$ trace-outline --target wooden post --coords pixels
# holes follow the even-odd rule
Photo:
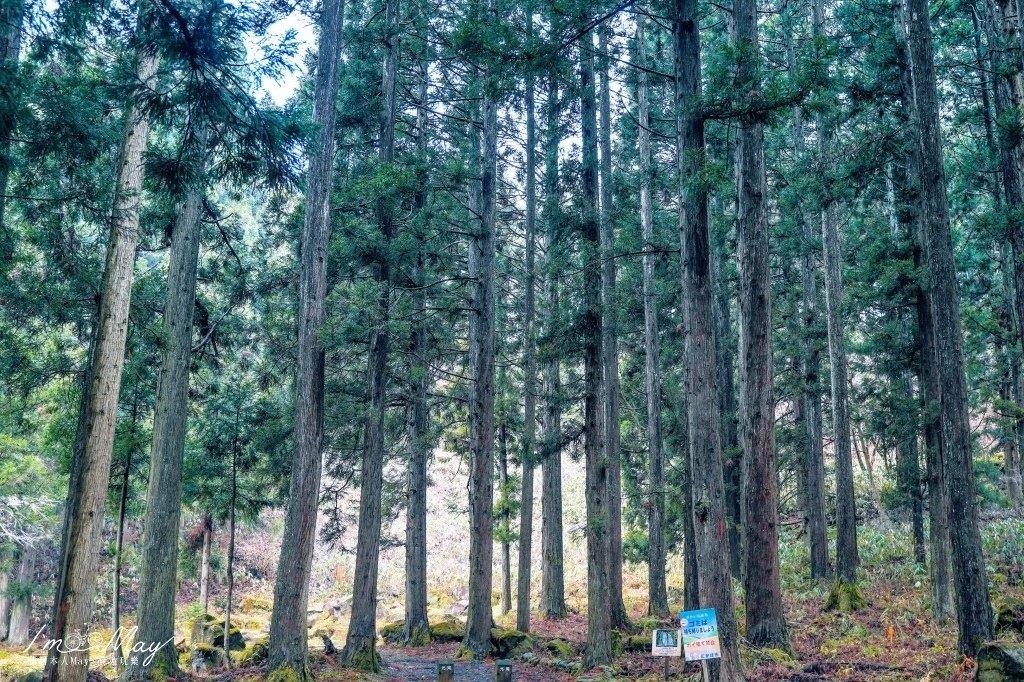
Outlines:
[[[512,669],[512,660],[503,659],[496,662],[495,678],[495,682],[512,682],[513,678]]]
[[[438,661],[437,669],[438,675],[438,682],[454,682],[454,662],[447,660]]]

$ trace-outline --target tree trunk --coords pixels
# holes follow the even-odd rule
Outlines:
[[[609,496],[607,452],[603,447],[602,416],[606,404],[602,402],[603,336],[602,327],[600,223],[598,196],[598,151],[596,97],[593,36],[587,32],[579,44],[579,64],[582,154],[581,182],[582,196],[581,255],[584,269],[583,316],[581,328],[584,358],[584,443],[586,478],[587,596],[587,643],[584,661],[587,668],[609,663],[612,657],[611,638],[611,610],[608,551],[609,543]],[[580,23],[584,27],[588,20],[581,16]]]
[[[675,46],[675,93],[680,210],[679,218],[686,364],[686,397],[693,504],[692,514],[696,543],[699,589],[702,605],[717,610],[722,659],[709,665],[712,678],[731,682],[744,679],[739,654],[739,635],[736,621],[729,568],[721,559],[729,555],[720,436],[720,420],[716,381],[715,342],[709,237],[707,188],[701,183],[691,183],[690,179],[702,173],[706,160],[704,122],[698,110],[701,92],[700,39],[696,0],[675,0],[673,27]]]
[[[963,341],[952,239],[944,175],[936,80],[930,22],[926,0],[906,0],[909,55],[919,122],[921,157],[920,189],[929,305],[933,317],[934,355],[927,359],[935,363],[939,382],[940,419],[943,435],[944,474],[948,496],[952,562],[959,630],[958,647],[962,654],[974,656],[982,644],[993,637],[993,621],[981,544],[972,456],[963,350]]]
[[[125,351],[135,256],[139,241],[139,215],[144,167],[143,158],[150,126],[148,108],[136,101],[129,105],[125,118],[125,131],[119,158],[99,314],[89,379],[90,387],[83,396],[87,401],[80,414],[84,424],[80,457],[74,457],[65,512],[63,549],[56,587],[50,637],[55,640],[65,640],[74,632],[88,632],[91,621],[104,516]],[[88,652],[71,652],[55,647],[49,650],[45,674],[47,682],[77,681],[84,678],[88,669]],[[154,86],[157,66],[157,54],[143,49],[137,57],[137,77],[147,90]]]
[[[121,626],[120,620],[121,594],[121,576],[123,560],[123,545],[125,520],[136,429],[138,409],[138,395],[133,402],[131,423],[132,445],[128,450],[121,481],[119,496],[115,544],[112,595],[112,631],[116,638]],[[123,651],[120,639],[113,639],[114,646],[115,670],[120,674],[124,666]]]
[[[856,585],[856,572],[859,561],[856,530],[856,511],[853,475],[848,396],[848,377],[845,341],[844,300],[842,269],[842,249],[836,220],[834,200],[826,195],[820,214],[825,272],[825,298],[834,440],[833,448],[836,465],[837,548],[836,553],[836,577],[840,584]],[[831,163],[830,157],[834,134],[831,124],[824,115],[819,115],[817,122],[819,142],[819,162],[823,164]],[[823,0],[815,0],[812,5],[812,31],[816,41],[825,39],[823,24]]]
[[[295,446],[284,532],[275,585],[268,654],[271,671],[283,668],[303,680],[310,678],[307,666],[307,611],[309,579],[315,537],[323,439],[324,352],[320,334],[324,318],[324,303],[326,292],[327,248],[330,228],[329,201],[333,182],[334,142],[343,0],[323,0],[314,90],[314,122],[317,127],[316,142],[311,148],[307,176],[306,208],[300,248],[299,313],[294,438]]]
[[[622,597],[622,496],[619,411],[620,395],[617,338],[616,274],[612,180],[610,93],[608,55],[608,26],[604,22],[598,30],[599,42],[598,72],[600,81],[599,115],[600,239],[601,258],[602,340],[604,451],[608,472],[608,505],[609,509],[608,552],[609,567],[608,574],[612,628],[625,628],[630,625]]]
[[[741,117],[735,152],[738,193],[738,255],[740,275],[740,427],[743,451],[743,475],[742,479],[744,559],[743,573],[747,639],[755,646],[790,649],[783,610],[778,551],[779,541],[774,434],[775,408],[772,367],[771,281],[766,203],[767,191],[764,158],[764,125],[756,114]],[[755,98],[761,91],[759,72],[760,60],[756,0],[733,0],[733,47],[737,54],[736,87]]]
[[[470,242],[469,273],[472,284],[472,303],[470,317],[469,359],[470,377],[469,406],[470,444],[470,520],[469,601],[464,646],[474,656],[482,658],[489,654],[490,648],[493,536],[493,490],[495,406],[495,293],[494,289],[497,170],[497,104],[489,87],[485,87],[481,104],[482,122],[479,193],[480,198],[479,231]]]
[[[11,168],[10,149],[17,122],[15,113],[18,108],[15,100],[17,96],[17,88],[8,88],[6,82],[4,90],[0,95],[0,265],[0,272],[6,274],[9,264],[14,262],[12,258],[15,242],[13,234],[8,231],[5,220],[7,187]],[[5,72],[12,73],[16,70],[19,59],[24,16],[24,0],[4,0],[0,5],[0,62]]]
[[[542,459],[542,579],[540,609],[545,618],[557,619],[566,616],[564,589],[561,454],[561,409],[560,348],[556,340],[561,330],[559,280],[561,268],[563,242],[560,224],[558,148],[561,137],[560,126],[560,110],[557,69],[553,68],[548,72],[548,90],[547,94],[545,168],[544,176],[546,237],[547,246],[546,281],[548,308],[545,333],[546,359],[544,372],[546,404],[544,419],[544,455]]]
[[[803,328],[802,353],[800,368],[802,385],[799,399],[804,428],[803,468],[804,472],[804,514],[810,560],[810,573],[812,581],[827,581],[831,575],[825,507],[826,488],[824,468],[820,374],[820,341],[818,307],[817,268],[814,255],[818,249],[814,226],[815,218],[804,204],[800,206],[800,243],[801,311]],[[791,126],[795,155],[798,160],[803,160],[806,152],[804,119],[802,107],[794,106]],[[796,75],[797,63],[793,37],[796,29],[793,14],[787,13],[786,45],[788,70],[791,76]]]
[[[727,530],[729,538],[729,569],[735,579],[742,580],[743,549],[742,532],[742,473],[744,453],[738,442],[736,388],[734,378],[734,347],[732,343],[731,301],[732,297],[731,285],[721,268],[721,263],[728,258],[724,247],[713,246],[711,256],[712,280],[714,284],[714,310],[716,367],[723,461],[723,471],[726,500]]]
[[[404,640],[411,645],[426,645],[430,640],[427,606],[427,464],[430,448],[428,398],[430,380],[426,323],[425,254],[426,226],[425,219],[416,223],[421,231],[417,236],[417,254],[412,274],[413,288],[412,292],[413,320],[410,344],[410,357],[412,362],[408,430],[410,448],[407,478],[406,560],[406,582]],[[427,146],[429,63],[422,63],[417,108],[417,151],[425,169]],[[415,195],[413,208],[417,216],[425,216],[427,177],[422,177]]]
[[[14,562],[14,553],[5,546],[0,546],[0,642],[6,640],[9,630],[9,623],[12,601],[8,593],[15,567]]]
[[[16,593],[12,600],[7,643],[13,647],[23,647],[28,644],[31,639],[30,632],[30,625],[32,609],[32,591],[38,588],[35,578],[36,548],[29,545],[25,545],[19,548],[19,555],[14,577]]]
[[[165,642],[174,637],[175,596],[177,591],[177,557],[181,509],[182,465],[186,433],[193,320],[201,228],[199,219],[205,193],[204,167],[208,152],[209,132],[205,123],[192,123],[198,127],[186,132],[186,156],[194,165],[190,170],[194,172],[179,208],[171,238],[164,319],[165,337],[156,397],[140,578],[137,641]],[[138,678],[155,669],[173,675],[178,668],[177,653],[173,646],[163,646],[154,657],[137,657],[130,665],[129,678]]]
[[[650,123],[649,83],[646,52],[645,17],[637,17],[636,45],[638,112],[638,139],[640,174],[640,210],[643,256],[642,296],[644,313],[645,391],[649,457],[647,508],[648,540],[648,615],[669,615],[666,581],[666,552],[663,528],[665,516],[665,488],[661,425],[661,390],[658,307],[655,285],[655,242],[651,191],[652,169]]]
[[[943,472],[943,436],[939,418],[939,383],[934,355],[935,349],[932,312],[923,285],[916,286],[917,338],[919,364],[917,368],[921,419],[924,433],[927,490],[928,494],[930,575],[931,579],[931,608],[934,620],[945,623],[953,614],[951,590],[950,544],[948,518],[948,500]],[[925,265],[924,254],[926,250],[921,201],[921,152],[918,113],[911,70],[905,11],[899,6],[895,8],[894,28],[898,35],[897,46],[900,69],[901,102],[904,113],[906,136],[905,182],[900,185],[899,200],[914,241],[914,264],[916,270],[923,271]]]
[[[536,188],[536,165],[535,79],[533,69],[528,67],[526,72],[525,93],[526,121],[525,177],[526,207],[525,219],[524,310],[523,326],[524,420],[521,458],[522,464],[522,478],[517,585],[516,630],[529,632],[534,493],[534,474],[536,429],[537,371],[535,324],[536,232],[537,193]],[[533,11],[531,2],[527,9],[527,31],[529,40],[533,38]]]
[[[235,431],[235,439],[232,447],[230,473],[230,488],[228,522],[228,549],[226,561],[226,592],[225,615],[223,627],[223,650],[226,668],[231,670],[230,643],[231,617],[233,602],[234,577],[233,566],[235,551],[237,491],[237,442],[240,424],[240,410],[236,406]]]
[[[376,212],[382,240],[376,275],[379,290],[377,316],[371,333],[368,363],[368,389],[369,403],[361,465],[359,523],[354,576],[352,610],[346,642],[341,657],[345,665],[372,672],[381,668],[376,649],[377,630],[376,626],[377,592],[381,528],[381,500],[385,451],[384,433],[387,404],[386,388],[390,339],[389,325],[393,276],[390,251],[395,232],[395,197],[385,194],[377,198]],[[382,80],[383,109],[380,125],[379,153],[381,166],[390,169],[395,157],[396,84],[399,50],[399,0],[387,0],[384,9],[386,26],[385,51]]]
[[[206,514],[203,519],[203,535],[200,570],[199,602],[202,608],[203,615],[207,614],[209,610],[209,581],[212,538],[212,519],[210,515]]]
[[[501,588],[500,607],[502,615],[508,614],[511,610],[511,546],[507,534],[511,532],[511,518],[506,507],[501,513],[502,534],[501,545]],[[509,494],[508,485],[508,436],[507,415],[503,415],[501,424],[498,429],[498,453],[499,497],[507,499]],[[500,384],[506,384],[503,377]]]

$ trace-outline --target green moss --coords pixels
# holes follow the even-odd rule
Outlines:
[[[371,641],[366,641],[363,646],[346,646],[344,653],[345,665],[354,669],[370,673],[376,673],[382,670],[381,659],[376,650],[375,642]]]
[[[283,665],[270,673],[267,678],[267,682],[305,682],[312,679],[307,670],[297,671],[290,665]]]
[[[996,606],[995,623],[995,628],[997,632],[1014,632],[1020,634],[1024,634],[1024,600],[1013,596],[1002,599]]]
[[[379,628],[379,634],[384,641],[397,644],[402,642],[404,635],[405,626],[403,621],[395,621],[384,625]]]
[[[410,633],[404,644],[411,647],[420,647],[430,645],[432,640],[430,629],[423,627],[415,627]]]
[[[461,622],[450,620],[445,620],[430,625],[429,631],[431,639],[438,642],[442,642],[461,641],[465,635],[465,627]]]
[[[650,650],[651,642],[651,635],[641,634],[626,636],[622,641],[621,647],[624,652],[637,653],[645,652]]]
[[[531,638],[527,633],[512,629],[500,628],[491,628],[491,642],[492,652],[497,656],[501,658],[505,658],[518,655],[529,648],[532,642]]]
[[[574,657],[576,652],[572,645],[563,639],[557,638],[549,640],[545,643],[546,649],[554,655],[565,659]]]
[[[244,649],[238,657],[237,662],[240,666],[257,665],[261,664],[267,660],[269,652],[269,637],[261,637],[254,642],[251,646]]]
[[[840,580],[837,580],[832,586],[824,606],[825,610],[834,610],[843,613],[849,613],[863,608],[867,605],[859,588],[856,584]]]

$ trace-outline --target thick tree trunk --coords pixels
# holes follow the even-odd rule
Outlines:
[[[536,182],[536,165],[535,77],[532,68],[527,68],[525,87],[526,127],[525,191],[526,195],[525,235],[523,347],[524,395],[524,420],[521,457],[522,467],[522,478],[516,610],[516,629],[525,632],[529,631],[534,492],[535,443],[536,439],[537,361],[535,328],[536,228],[537,201]],[[531,3],[528,7],[527,29],[528,37],[533,38],[533,12]]]
[[[948,499],[943,472],[943,437],[939,417],[939,382],[937,372],[932,314],[924,287],[920,285],[916,289],[917,334],[916,341],[920,360],[917,368],[921,419],[924,435],[929,524],[929,568],[931,580],[931,611],[936,621],[943,623],[953,616],[951,581]],[[905,182],[900,185],[899,200],[914,241],[914,266],[920,272],[925,266],[924,254],[926,249],[921,201],[921,152],[918,113],[911,70],[905,13],[900,6],[894,8],[896,15],[894,27],[898,37],[897,45],[900,68],[900,96],[905,118],[906,137]]]
[[[645,392],[649,456],[647,508],[648,542],[648,615],[669,615],[666,581],[666,551],[663,525],[665,517],[665,481],[661,426],[661,387],[658,306],[655,284],[655,243],[651,189],[652,169],[650,122],[649,85],[646,50],[645,17],[638,17],[637,22],[635,57],[639,70],[637,75],[638,115],[638,139],[640,174],[640,211],[643,258],[642,296],[644,313]]]
[[[959,630],[958,649],[966,655],[974,656],[982,644],[993,637],[993,622],[981,542],[971,448],[972,444],[968,414],[968,397],[964,370],[963,341],[952,239],[943,165],[939,110],[930,22],[927,0],[906,0],[909,55],[919,122],[921,157],[920,190],[929,304],[933,317],[934,355],[928,359],[936,363],[939,383],[940,420],[943,434],[944,475],[949,498],[949,514],[953,572]]]
[[[755,116],[743,116],[740,120],[735,153],[738,193],[738,255],[740,275],[740,417],[744,464],[742,477],[744,560],[743,572],[747,638],[753,645],[789,649],[789,644],[783,609],[778,551],[779,543],[774,427],[775,417],[772,365],[771,273],[770,269],[763,123]],[[733,47],[738,57],[735,76],[737,88],[753,97],[760,93],[759,66],[760,57],[756,0],[733,0]]]
[[[199,122],[198,129],[187,131],[184,145],[194,173],[180,206],[174,225],[170,247],[164,320],[165,337],[155,405],[150,470],[142,550],[142,569],[140,575],[137,640],[162,644],[174,638],[175,597],[177,590],[178,540],[181,510],[182,462],[185,445],[193,322],[201,226],[199,220],[205,192],[204,170],[209,134],[205,124]],[[129,663],[128,679],[148,677],[151,671],[173,675],[178,668],[177,652],[172,645],[162,646],[154,657],[138,657]]]
[[[685,341],[687,414],[693,502],[692,516],[696,541],[697,561],[700,567],[698,578],[701,605],[717,609],[722,659],[709,665],[712,678],[732,682],[744,679],[739,653],[739,641],[729,568],[721,559],[729,555],[720,436],[720,420],[716,381],[715,342],[709,237],[707,189],[702,183],[691,183],[690,179],[702,173],[706,158],[704,122],[697,108],[701,95],[700,39],[696,0],[675,0],[673,23],[675,50],[675,93],[680,210],[679,219]]]
[[[368,373],[369,406],[367,415],[360,473],[360,494],[359,523],[354,574],[352,609],[346,643],[341,656],[345,664],[361,670],[376,671],[381,666],[376,650],[377,630],[376,626],[377,590],[382,515],[381,504],[385,450],[384,433],[387,404],[386,388],[390,342],[389,324],[393,278],[390,249],[395,233],[395,198],[385,195],[377,198],[376,213],[382,241],[376,275],[378,287],[378,309],[369,344]],[[384,8],[386,32],[382,82],[383,110],[380,125],[379,150],[380,163],[385,169],[394,163],[396,106],[395,94],[399,51],[399,0],[387,0]]]
[[[31,641],[30,626],[32,607],[32,592],[37,589],[37,583],[35,579],[35,569],[37,549],[29,545],[24,545],[18,549],[18,559],[14,576],[14,582],[17,588],[16,593],[12,600],[7,641],[12,647],[23,647]]]
[[[548,76],[545,164],[544,182],[547,259],[546,266],[546,293],[548,308],[545,331],[546,359],[544,371],[545,392],[544,435],[544,456],[542,460],[542,576],[540,610],[544,618],[563,618],[566,614],[564,591],[561,457],[561,389],[559,345],[556,341],[561,330],[559,281],[561,268],[562,242],[560,223],[558,146],[561,138],[560,125],[560,111],[557,69],[551,69]]]
[[[490,89],[485,87],[481,104],[482,122],[479,193],[480,199],[479,228],[470,245],[469,268],[472,290],[469,349],[470,386],[469,395],[470,454],[470,519],[469,602],[464,646],[474,656],[485,657],[490,651],[493,533],[493,474],[495,415],[495,293],[494,289],[497,170],[497,104]]]
[[[87,632],[91,624],[100,546],[126,342],[134,263],[139,240],[139,216],[144,168],[143,158],[150,126],[148,108],[134,101],[125,114],[125,133],[119,158],[99,316],[89,377],[90,386],[83,396],[87,401],[80,414],[84,424],[80,456],[74,458],[65,513],[63,549],[56,587],[50,638],[63,641],[76,631]],[[88,654],[55,647],[49,650],[45,674],[47,682],[84,679],[88,669]],[[157,64],[156,54],[144,49],[138,56],[137,77],[147,90],[154,86]]]
[[[581,115],[582,165],[581,173],[582,205],[581,248],[584,273],[583,289],[583,316],[581,328],[584,359],[584,443],[586,477],[587,597],[587,638],[585,664],[588,668],[609,663],[612,659],[610,584],[608,573],[609,519],[608,470],[601,413],[604,409],[602,380],[603,358],[602,352],[600,219],[598,197],[598,151],[596,97],[593,36],[587,32],[580,43],[579,66]],[[581,18],[580,25],[586,25],[586,18]]]
[[[620,391],[617,335],[616,274],[612,180],[610,95],[607,24],[602,24],[598,31],[599,41],[598,71],[600,80],[599,115],[600,235],[601,261],[603,402],[604,450],[608,472],[608,504],[609,510],[608,553],[609,563],[608,576],[612,627],[627,628],[629,623],[622,596],[622,492],[620,446]]]
[[[324,318],[324,303],[326,292],[327,248],[330,228],[329,201],[333,183],[334,143],[343,0],[323,0],[314,90],[314,122],[318,128],[315,143],[311,146],[307,179],[306,208],[300,250],[299,310],[294,439],[295,447],[285,525],[284,539],[278,565],[270,632],[269,659],[271,671],[284,668],[304,680],[309,677],[307,666],[307,612],[309,577],[315,538],[323,440],[324,352],[320,334]]]
[[[212,517],[207,513],[203,519],[203,536],[201,554],[200,570],[199,601],[204,615],[208,613],[209,609],[209,586],[210,568],[212,544]]]
[[[427,519],[427,463],[430,449],[428,399],[430,376],[427,354],[425,256],[426,225],[418,221],[417,249],[416,260],[412,274],[413,289],[411,293],[413,317],[410,345],[411,371],[410,400],[408,420],[409,460],[407,480],[406,559],[406,583],[404,639],[409,645],[424,645],[430,641],[427,607],[427,549],[426,545]],[[417,151],[425,168],[427,149],[427,114],[429,79],[429,64],[422,63],[417,108]],[[425,216],[427,178],[424,173],[414,197],[414,210],[418,216]]]

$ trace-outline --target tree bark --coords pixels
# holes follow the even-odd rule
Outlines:
[[[503,616],[512,610],[511,571],[511,545],[507,535],[511,530],[511,517],[506,508],[502,513],[503,536],[501,540],[501,587],[500,608]],[[502,422],[498,429],[498,469],[500,493],[500,498],[508,495],[508,434],[507,417],[503,415]],[[500,383],[505,384],[504,378]]]
[[[230,471],[230,487],[228,517],[228,550],[226,560],[226,592],[225,615],[223,627],[223,650],[226,669],[231,669],[230,642],[231,617],[233,602],[234,578],[233,566],[235,551],[236,533],[236,514],[238,487],[237,482],[237,471],[238,439],[240,424],[240,407],[236,404],[235,427],[235,434],[231,452]]]
[[[530,596],[533,524],[537,385],[537,360],[535,328],[536,228],[537,199],[536,184],[536,165],[535,75],[532,67],[527,67],[525,87],[526,128],[525,190],[526,194],[525,233],[523,348],[524,394],[524,421],[521,458],[522,466],[522,481],[517,584],[516,629],[523,632],[530,631]],[[533,12],[532,3],[527,6],[527,27],[528,39],[533,39]]]
[[[410,447],[407,480],[406,561],[406,589],[404,639],[409,645],[421,645],[429,643],[430,639],[427,605],[427,538],[427,463],[430,447],[428,400],[430,376],[427,354],[425,267],[426,213],[426,187],[429,179],[424,169],[412,207],[418,217],[417,254],[412,276],[414,289],[411,293],[414,316],[410,344],[410,356],[412,360],[408,433]],[[429,63],[422,63],[417,106],[417,152],[420,157],[421,168],[425,169],[427,161],[427,144]]]
[[[920,188],[929,306],[933,315],[934,355],[928,359],[936,364],[939,383],[940,420],[943,434],[944,475],[949,502],[950,533],[958,626],[958,648],[963,654],[974,656],[982,644],[993,637],[993,622],[979,528],[964,366],[963,341],[952,239],[943,165],[939,111],[930,22],[926,0],[906,0],[909,54],[914,92],[919,119],[921,162]]]
[[[644,313],[645,388],[648,441],[648,492],[647,499],[648,551],[648,615],[669,615],[666,581],[666,552],[663,528],[665,516],[665,483],[661,425],[661,387],[658,306],[655,284],[655,251],[657,247],[654,232],[651,190],[652,169],[650,124],[649,81],[647,70],[645,17],[637,17],[635,58],[639,69],[637,74],[638,116],[638,139],[640,174],[640,211],[643,258],[642,296]]]
[[[12,602],[8,592],[15,568],[14,559],[14,553],[5,546],[0,548],[0,642],[6,640],[9,632],[9,625],[10,613]]]
[[[848,400],[848,377],[845,341],[844,300],[842,269],[842,249],[836,220],[834,200],[826,195],[820,214],[824,260],[826,321],[831,383],[831,397],[834,435],[833,448],[836,465],[836,493],[837,521],[836,578],[840,583],[855,584],[859,560],[856,531],[856,514]],[[829,164],[834,132],[830,123],[825,116],[819,114],[817,122],[819,142],[819,164]],[[815,40],[825,39],[823,24],[823,0],[815,0],[812,5],[812,32]]]
[[[559,345],[556,341],[561,330],[560,307],[560,277],[563,242],[560,224],[559,172],[558,149],[561,137],[558,71],[554,68],[549,70],[546,115],[546,140],[544,182],[547,259],[546,266],[546,294],[548,305],[545,334],[546,358],[544,373],[546,409],[544,415],[544,445],[545,455],[542,460],[542,577],[540,611],[545,618],[557,619],[566,616],[564,589],[561,454],[561,399],[560,356]]]
[[[763,123],[756,115],[741,116],[735,152],[738,193],[738,255],[740,275],[740,407],[743,454],[743,573],[747,639],[755,646],[790,649],[783,610],[778,551],[779,543],[774,427],[775,417],[772,365],[771,273],[770,269]],[[733,0],[733,48],[737,54],[736,88],[754,98],[762,91],[759,74],[760,55],[756,0]]]
[[[150,126],[148,107],[134,100],[126,110],[124,136],[119,158],[99,314],[89,379],[90,386],[83,396],[87,402],[79,413],[84,423],[80,456],[74,458],[65,511],[63,550],[56,587],[50,637],[55,640],[64,640],[77,631],[85,634],[91,625],[98,561],[125,352],[135,257],[139,241],[139,215],[144,167],[143,159]],[[88,652],[62,652],[55,646],[48,653],[45,675],[47,682],[77,681],[84,678],[88,669]],[[158,56],[148,48],[141,48],[137,58],[137,78],[146,90],[151,90],[155,84]]]
[[[135,438],[138,410],[138,395],[133,402],[131,423],[132,445],[128,450],[124,466],[118,499],[118,513],[116,530],[114,560],[112,595],[112,632],[116,634],[120,630],[121,588],[121,578],[123,559],[123,551],[124,529]],[[124,664],[122,643],[118,639],[115,643],[114,655],[116,671],[120,674]]]
[[[29,545],[24,545],[19,548],[19,555],[14,576],[14,581],[16,588],[16,594],[12,600],[7,643],[13,647],[22,647],[28,644],[31,639],[30,632],[30,626],[32,607],[32,592],[38,587],[35,578],[35,569],[37,549]]]
[[[495,419],[495,293],[494,289],[497,170],[497,105],[487,73],[484,78],[481,107],[482,119],[482,135],[480,139],[480,217],[478,231],[470,241],[469,272],[472,285],[469,350],[470,385],[469,390],[470,460],[470,514],[469,601],[464,646],[472,655],[482,658],[490,652],[493,533],[493,486]]]
[[[186,435],[193,320],[201,228],[199,220],[205,194],[205,171],[209,133],[205,123],[199,123],[195,129],[186,131],[184,144],[193,174],[178,210],[171,238],[167,282],[167,295],[163,319],[166,330],[155,404],[150,470],[142,550],[142,569],[140,575],[137,641],[153,643],[165,642],[174,637],[175,596],[177,591],[177,557],[181,509],[182,463]],[[173,646],[164,646],[152,657],[137,657],[129,664],[128,679],[141,679],[156,671],[173,675],[178,669],[177,653]]]
[[[608,550],[610,521],[607,451],[603,448],[605,435],[602,431],[602,413],[606,405],[602,400],[603,344],[601,286],[602,282],[598,178],[597,112],[593,36],[587,32],[579,44],[579,70],[582,153],[581,184],[582,194],[581,255],[584,269],[582,322],[581,327],[584,361],[584,444],[586,479],[587,595],[587,641],[584,661],[587,668],[610,663],[612,656],[610,632],[612,624]],[[579,23],[584,27],[588,22],[582,16]]]
[[[200,584],[199,601],[202,608],[203,615],[207,614],[209,610],[209,586],[210,566],[212,539],[212,519],[210,515],[206,514],[203,519],[203,537],[201,554],[200,573]]]
[[[935,358],[934,323],[924,283],[918,285],[915,293],[917,318],[918,374],[920,411],[924,435],[929,524],[929,547],[932,614],[937,622],[944,623],[953,615],[951,589],[950,544],[948,518],[949,509],[944,476],[943,438],[939,412],[939,382]],[[899,200],[907,222],[912,228],[915,270],[922,271],[926,266],[924,254],[926,249],[921,200],[921,164],[920,127],[909,54],[905,7],[893,8],[897,15],[893,25],[898,35],[897,45],[900,68],[900,94],[906,127],[905,182],[901,184]]]
[[[603,400],[604,404],[604,450],[608,473],[608,505],[609,509],[608,554],[609,566],[608,573],[612,628],[627,628],[629,623],[622,596],[622,498],[620,428],[620,391],[617,334],[616,275],[614,232],[610,94],[608,55],[609,48],[607,23],[603,23],[598,30],[599,47],[598,70],[600,83],[599,110],[600,243],[601,259]]]
[[[722,658],[709,665],[712,678],[732,682],[744,678],[739,653],[739,641],[729,568],[721,559],[729,555],[720,436],[720,417],[716,382],[715,337],[710,256],[707,189],[703,183],[693,182],[703,171],[706,160],[704,121],[698,110],[701,93],[700,39],[696,0],[675,0],[673,22],[675,49],[675,93],[680,210],[679,218],[686,364],[686,396],[693,503],[692,515],[696,541],[699,589],[702,605],[717,609]]]
[[[323,323],[326,288],[327,254],[330,226],[330,195],[332,187],[335,144],[336,97],[338,89],[343,0],[323,0],[314,90],[314,122],[317,127],[315,142],[311,148],[307,173],[306,207],[300,250],[299,310],[294,439],[295,445],[284,533],[275,586],[268,655],[271,671],[284,668],[302,679],[310,678],[307,666],[307,611],[309,578],[315,538],[323,440],[324,355],[320,332]]]
[[[801,279],[802,353],[800,366],[802,386],[799,398],[804,428],[804,444],[802,459],[804,473],[804,514],[810,560],[810,579],[821,582],[828,580],[831,575],[825,507],[826,490],[823,451],[820,367],[819,299],[815,255],[818,249],[814,226],[815,217],[802,204],[800,214],[800,254],[799,267]],[[802,162],[806,153],[804,116],[802,108],[798,105],[793,110],[791,127],[796,158]],[[795,24],[793,14],[787,13],[786,45],[788,70],[791,76],[796,75],[797,65],[794,43]]]
[[[395,199],[386,194],[377,198],[376,214],[382,239],[376,274],[379,289],[377,314],[369,342],[368,379],[369,408],[366,419],[365,438],[361,464],[359,523],[354,576],[352,609],[346,643],[341,656],[344,664],[367,671],[377,671],[381,665],[376,650],[377,629],[376,625],[377,595],[381,526],[381,500],[385,451],[384,432],[387,403],[386,389],[390,338],[389,326],[393,275],[390,250],[395,234]],[[399,0],[387,0],[384,9],[386,26],[385,51],[382,79],[383,112],[380,123],[379,154],[381,166],[389,170],[395,158],[396,83],[399,54]]]
[[[7,187],[11,169],[11,151],[12,139],[17,123],[15,112],[17,112],[15,88],[6,88],[0,95],[0,264],[0,270],[6,274],[8,263],[13,263],[12,258],[15,241],[12,233],[8,231],[5,218],[6,210]],[[5,71],[12,73],[16,70],[19,58],[24,17],[24,0],[4,0],[0,5],[0,61]]]

